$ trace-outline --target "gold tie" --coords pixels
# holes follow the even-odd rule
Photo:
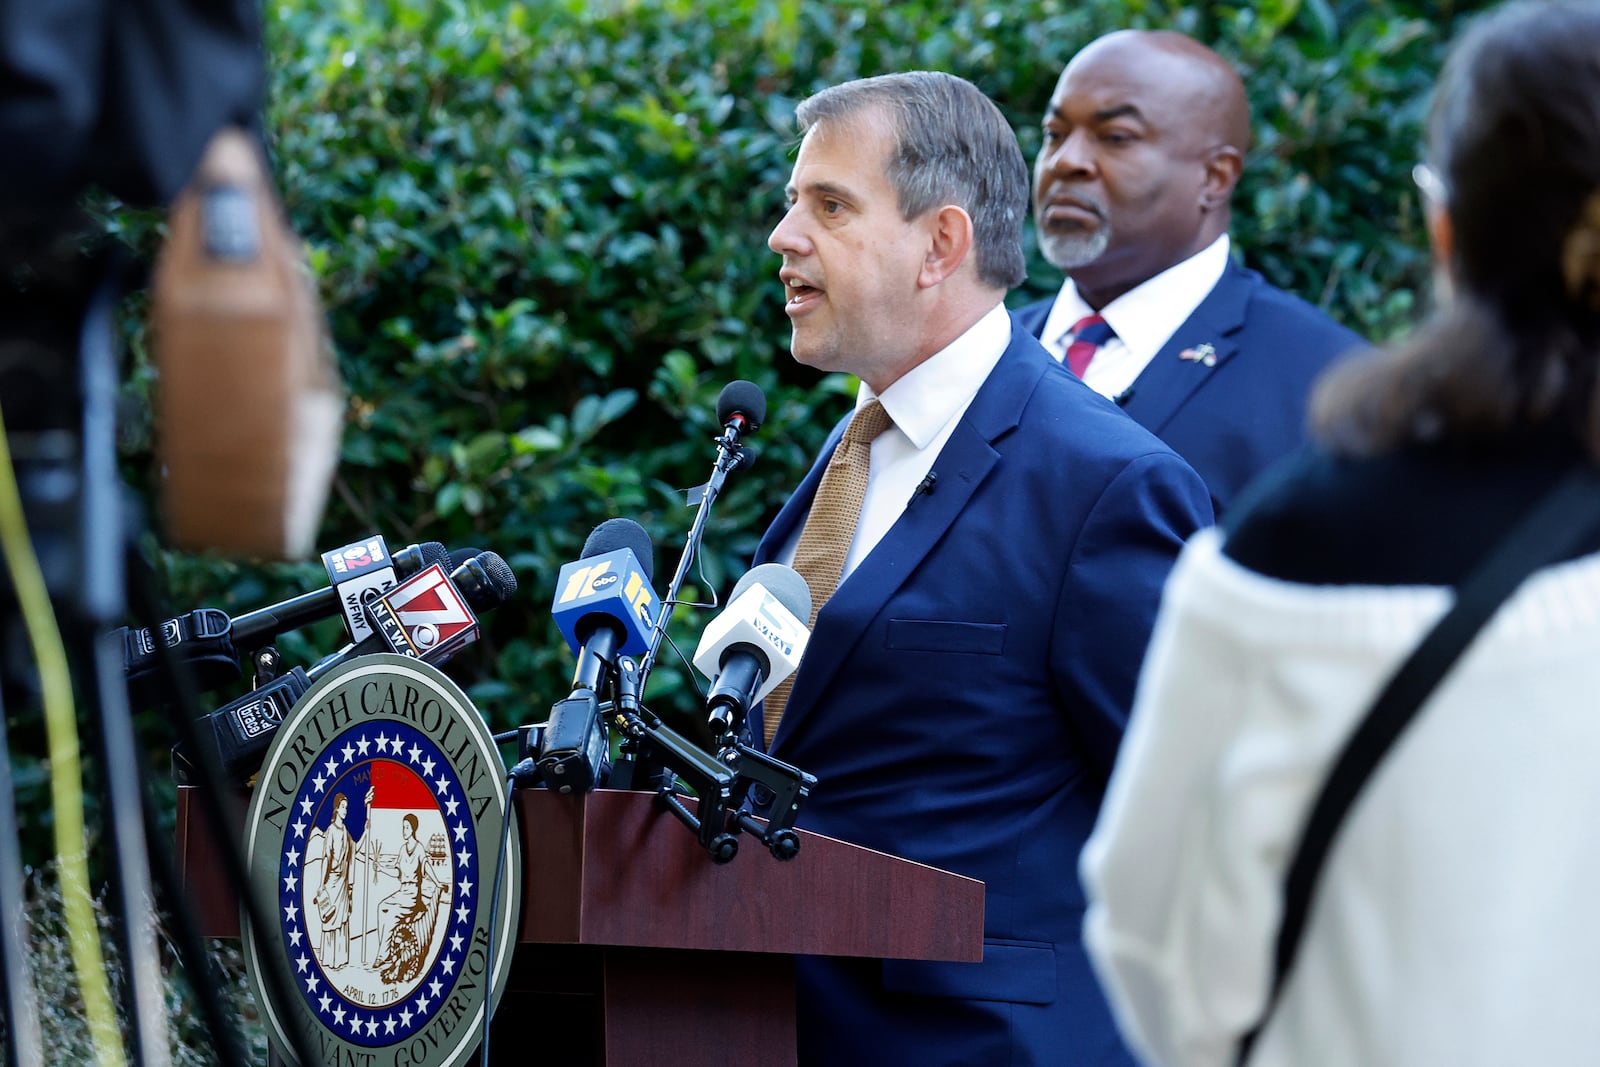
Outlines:
[[[809,586],[813,606],[808,624],[814,627],[819,611],[836,591],[858,524],[868,482],[871,443],[893,422],[876,398],[859,409],[850,422],[823,475],[797,545],[793,565]],[[765,744],[770,745],[790,693],[795,675],[788,677],[764,699]]]

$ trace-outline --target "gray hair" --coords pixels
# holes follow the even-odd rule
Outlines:
[[[906,221],[949,203],[962,207],[973,220],[977,272],[983,283],[1008,290],[1024,281],[1023,224],[1029,201],[1029,170],[1013,130],[993,102],[968,81],[943,72],[915,71],[855,80],[825,89],[801,102],[796,113],[802,133],[827,120],[852,118],[877,109],[890,120],[895,141],[886,173]]]

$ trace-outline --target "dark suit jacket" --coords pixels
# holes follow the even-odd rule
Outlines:
[[[1366,344],[1362,339],[1307,303],[1269,284],[1259,274],[1230,262],[1221,279],[1134,382],[1121,404],[1126,412],[1176,450],[1205,480],[1219,516],[1248,481],[1276,460],[1298,448],[1306,439],[1306,410],[1310,389],[1317,375],[1336,357]],[[1025,329],[1039,337],[1054,299],[1029,304],[1014,313]],[[1202,354],[1207,343],[1214,350],[1214,365],[1179,357],[1185,350]]]
[[[1079,941],[1083,900],[1076,873],[1077,854],[1092,826],[1121,734],[1163,582],[1183,540],[1212,518],[1200,479],[1172,451],[1057,364],[1034,339],[1013,324],[1013,340],[935,461],[936,489],[917,498],[821,610],[773,745],[774,753],[819,777],[799,821],[806,828],[967,875],[986,882],[986,948],[982,964],[802,959],[798,975],[801,1062],[827,1065],[1129,1063]],[[761,541],[756,562],[770,560],[806,515],[844,422]]]

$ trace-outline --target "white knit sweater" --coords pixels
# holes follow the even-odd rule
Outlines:
[[[1329,855],[1295,969],[1251,1066],[1318,1065],[1433,1067],[1600,1064],[1600,555],[1538,572],[1490,622],[1370,779]],[[1438,587],[1302,586],[1251,573],[1221,554],[1219,532],[1209,529],[1187,545],[1167,587],[1130,724],[1095,833],[1083,852],[1087,944],[1129,1042],[1149,1064],[1221,1067],[1231,1063],[1237,1039],[1259,1016],[1268,986],[1284,869],[1332,759],[1385,680],[1447,608],[1451,593]]]

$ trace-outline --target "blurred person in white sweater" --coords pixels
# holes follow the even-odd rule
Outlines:
[[[1523,0],[1483,16],[1453,48],[1430,107],[1427,162],[1417,168],[1438,273],[1440,310],[1405,343],[1337,365],[1318,384],[1311,411],[1317,445],[1273,469],[1242,495],[1223,522],[1189,542],[1167,586],[1129,727],[1096,829],[1083,853],[1087,945],[1125,1035],[1146,1063],[1195,1067],[1235,1063],[1240,1040],[1266,1013],[1286,868],[1334,760],[1386,681],[1452,604],[1453,590],[1560,478],[1600,460],[1600,4]],[[1377,766],[1335,836],[1309,909],[1299,954],[1247,1060],[1250,1065],[1486,1066],[1600,1063],[1600,591],[1600,538],[1592,535],[1564,558],[1535,572],[1492,617]]]

